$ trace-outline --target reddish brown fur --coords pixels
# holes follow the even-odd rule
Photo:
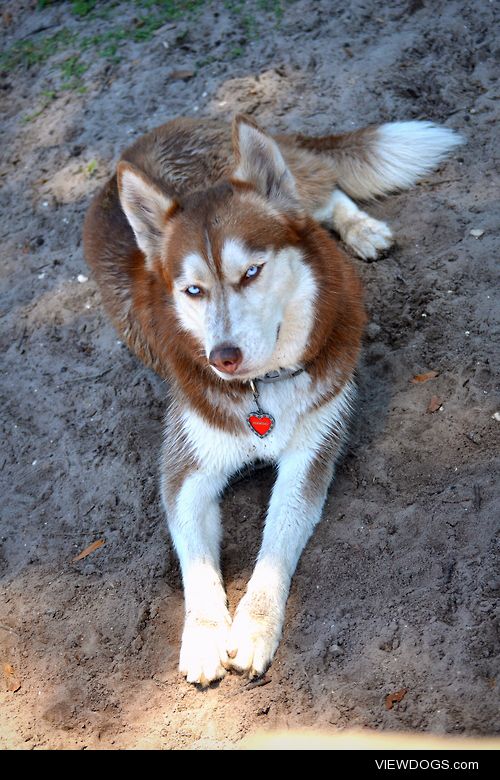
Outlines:
[[[162,473],[164,481],[164,495],[166,499],[175,500],[183,484],[188,476],[196,470],[199,466],[195,456],[190,449],[188,441],[176,417],[175,413],[171,413],[168,418],[167,426],[165,430],[165,436],[176,442],[176,448],[175,457],[169,457],[167,465],[162,469]]]
[[[336,157],[340,154],[349,151],[355,150],[357,155],[366,156],[372,142],[374,140],[377,128],[375,127],[367,127],[361,129],[341,134],[336,134],[320,137],[308,137],[301,134],[296,134],[292,136],[282,136],[287,142],[291,141],[299,147],[317,153],[328,153],[334,151]]]
[[[304,497],[312,501],[320,494],[328,488],[333,476],[335,465],[345,446],[348,424],[348,420],[344,419],[340,419],[328,430],[324,431],[324,442],[317,452],[315,453],[314,458],[309,467],[302,488]]]
[[[316,379],[324,379],[335,365],[336,376],[332,390],[335,395],[352,374],[357,362],[362,334],[366,319],[362,301],[362,288],[360,280],[353,267],[346,257],[327,232],[310,218],[301,247],[306,249],[306,257],[312,268],[319,285],[319,294],[316,304],[316,316],[308,348],[304,360],[308,366],[309,373]]]
[[[120,334],[135,353],[162,376],[173,380],[173,392],[184,398],[212,425],[231,431],[241,431],[245,421],[231,411],[231,401],[238,401],[248,390],[246,383],[221,381],[209,367],[201,347],[191,335],[180,329],[172,300],[172,282],[178,274],[181,260],[191,249],[204,254],[208,232],[214,261],[219,272],[222,240],[230,230],[252,248],[299,246],[312,270],[319,289],[316,318],[304,360],[313,379],[331,378],[331,390],[325,395],[323,402],[337,393],[352,374],[357,360],[365,317],[360,282],[350,263],[329,234],[311,218],[275,217],[254,203],[247,185],[229,180],[234,164],[230,155],[230,127],[214,121],[176,120],[149,133],[124,152],[123,158],[138,169],[166,194],[180,204],[165,216],[175,227],[168,241],[168,260],[157,260],[149,271],[120,204],[116,176],[111,179],[93,201],[87,214],[84,229],[85,254],[101,288],[104,304]],[[306,201],[323,196],[327,185],[330,193],[335,183],[324,159],[290,146],[290,139],[285,139],[282,148],[297,178],[298,191],[307,191]],[[186,145],[200,157],[198,163],[185,153]],[[307,167],[309,157],[315,165]]]

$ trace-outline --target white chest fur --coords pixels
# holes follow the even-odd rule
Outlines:
[[[249,429],[237,434],[226,432],[211,426],[198,414],[188,407],[181,413],[184,432],[201,468],[210,472],[229,474],[256,460],[277,461],[285,450],[292,448],[317,450],[334,425],[347,420],[355,391],[353,383],[348,383],[335,398],[315,409],[315,404],[320,400],[323,388],[316,386],[312,387],[311,378],[306,372],[296,377],[268,384],[259,383],[259,403],[263,411],[271,415],[275,421],[273,429],[262,439]],[[245,420],[248,414],[258,411],[253,396],[249,389],[248,399],[233,410]]]

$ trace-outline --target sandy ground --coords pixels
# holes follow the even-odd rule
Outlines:
[[[157,13],[156,4],[98,4],[84,17],[69,3],[3,2],[1,94],[2,379],[0,660],[2,664],[0,746],[19,748],[231,748],[255,729],[305,727],[399,729],[437,733],[494,734],[499,730],[496,600],[500,582],[495,564],[495,532],[499,515],[497,444],[499,427],[493,370],[498,351],[494,298],[494,250],[498,235],[498,185],[493,164],[499,53],[493,3],[421,0],[260,2],[200,2],[194,10],[175,9],[152,33],[140,17]],[[321,133],[390,120],[426,117],[461,131],[468,141],[443,168],[414,190],[375,205],[370,211],[393,226],[398,245],[376,264],[356,262],[365,282],[370,319],[360,372],[361,402],[350,450],[330,494],[323,521],[303,555],[291,590],[283,642],[263,686],[250,687],[236,674],[203,693],[180,681],[176,668],[183,612],[179,573],[159,504],[157,466],[165,393],[164,384],[125,350],[104,316],[96,286],[88,276],[82,253],[81,226],[90,197],[109,175],[121,149],[142,132],[180,114],[230,117],[235,110],[250,113],[270,129]],[[231,486],[224,499],[224,571],[232,609],[242,593],[256,553],[273,472],[266,469]],[[106,544],[77,564],[71,557],[99,538]],[[404,700],[387,711],[384,697],[405,688]],[[432,370],[439,376],[424,384],[412,384],[413,375]],[[433,395],[442,405],[435,413],[426,410]]]

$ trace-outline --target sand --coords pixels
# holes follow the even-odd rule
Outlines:
[[[204,3],[167,21],[147,40],[119,39],[114,59],[82,48],[73,40],[29,68],[24,60],[1,71],[0,746],[23,749],[232,748],[257,729],[367,727],[384,730],[482,735],[499,733],[497,597],[500,583],[494,549],[498,529],[498,421],[494,364],[498,365],[498,298],[495,304],[495,244],[498,245],[498,178],[494,168],[494,121],[498,121],[498,36],[491,2],[372,1]],[[203,693],[181,681],[176,670],[184,610],[178,566],[168,536],[158,494],[158,456],[166,394],[164,384],[119,344],[82,256],[83,216],[92,195],[110,175],[121,150],[144,131],[178,115],[229,117],[242,110],[272,130],[317,134],[391,120],[427,118],[462,132],[467,142],[452,159],[413,191],[385,199],[369,208],[372,214],[391,223],[398,243],[385,257],[370,265],[354,259],[365,284],[370,321],[359,371],[361,399],[349,451],[330,493],[321,523],[298,564],[287,609],[284,637],[265,683],[253,686],[235,673]],[[223,501],[224,535],[223,566],[232,610],[245,588],[259,544],[272,470],[258,472],[230,486]],[[146,12],[130,2],[79,18],[67,3],[4,2],[1,44],[7,52],[15,41],[39,41],[65,27],[77,35],[96,35],[122,25],[138,37],[135,19]],[[104,545],[76,564],[71,559],[89,544],[103,538]],[[403,700],[386,710],[386,695],[407,688]],[[412,376],[434,370],[439,375],[426,383],[412,384]],[[433,414],[426,410],[435,395],[442,405]]]

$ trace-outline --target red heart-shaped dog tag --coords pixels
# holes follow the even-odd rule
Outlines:
[[[265,437],[272,429],[274,425],[274,420],[269,414],[260,414],[254,413],[247,416],[247,421],[251,429],[261,438]]]

